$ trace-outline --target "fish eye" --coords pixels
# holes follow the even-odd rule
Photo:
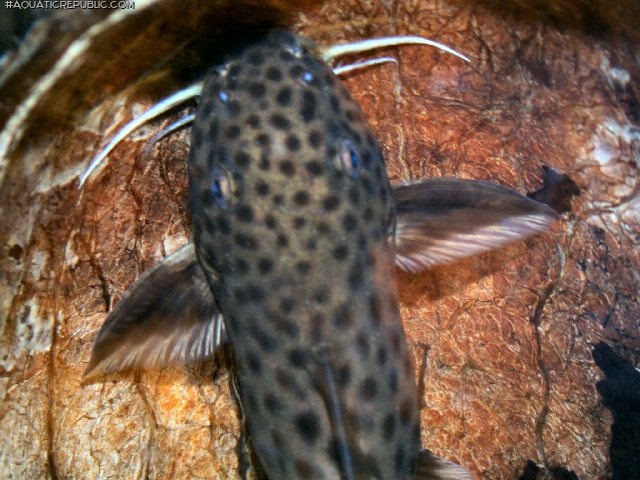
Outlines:
[[[337,154],[337,167],[354,178],[358,178],[361,163],[359,154],[358,153],[350,140],[346,139],[341,142],[339,150]]]
[[[209,188],[211,196],[219,208],[224,208],[227,206],[231,196],[232,190],[232,181],[229,175],[222,169],[216,166],[211,175],[211,180]]]

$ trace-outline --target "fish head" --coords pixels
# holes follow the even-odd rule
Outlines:
[[[240,52],[215,72],[205,86],[193,133],[189,173],[190,202],[196,252],[219,298],[230,297],[230,302],[242,303],[291,284],[310,283],[318,286],[340,278],[350,279],[353,286],[360,283],[357,272],[366,272],[367,256],[386,242],[394,228],[394,204],[380,149],[359,108],[328,65],[317,58],[312,43],[290,33],[275,32]]]

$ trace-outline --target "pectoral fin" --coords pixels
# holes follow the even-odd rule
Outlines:
[[[147,272],[131,286],[103,324],[96,339],[89,364],[83,375],[84,380],[107,373],[133,368],[158,368],[176,364],[186,364],[211,357],[215,351],[225,340],[223,319],[203,272],[196,258],[193,244],[189,243],[161,262],[151,270]]]
[[[434,455],[429,450],[425,449],[419,453],[416,480],[473,480],[473,475],[465,468],[457,464],[448,461]]]
[[[481,253],[544,231],[557,217],[557,213],[547,206],[508,189],[489,182],[448,178],[438,178],[396,186],[393,190],[396,202],[397,218],[395,241],[397,265],[406,271],[415,272],[427,267],[455,261],[461,258]]]

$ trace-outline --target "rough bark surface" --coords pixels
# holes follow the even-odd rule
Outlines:
[[[319,5],[283,0],[269,2],[273,8],[256,8],[262,2],[136,2],[138,9],[115,21],[106,11],[57,14],[34,30],[22,50],[8,57],[1,73],[0,244],[0,475],[4,478],[238,478],[240,425],[224,361],[190,368],[127,373],[82,386],[80,379],[100,324],[133,279],[190,238],[185,186],[188,130],[171,135],[148,150],[150,140],[169,120],[155,122],[126,139],[110,156],[107,166],[79,193],[78,178],[90,158],[123,123],[167,94],[203,75],[208,59],[232,45],[233,21],[282,23],[322,44],[389,34],[416,33],[451,45],[473,58],[470,64],[421,46],[387,49],[399,62],[362,71],[344,79],[382,143],[392,182],[444,175],[490,180],[527,194],[541,188],[544,165],[566,174],[581,191],[549,233],[491,253],[417,275],[399,275],[402,316],[412,349],[422,402],[422,438],[424,446],[471,469],[479,479],[546,478],[632,478],[640,470],[639,439],[619,422],[638,425],[636,369],[640,364],[640,252],[640,107],[638,103],[638,9],[634,1],[620,3],[625,13],[602,7],[607,2],[510,3],[413,0],[374,2],[350,0]]]

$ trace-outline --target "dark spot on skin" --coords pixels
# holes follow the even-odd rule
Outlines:
[[[241,303],[245,303],[246,299],[245,289],[239,287],[234,290],[234,295],[236,302]],[[223,270],[225,273],[229,271],[229,267],[225,267]]]
[[[266,171],[270,169],[271,165],[269,160],[266,154],[263,154],[258,165],[258,166],[261,170]]]
[[[363,216],[364,220],[369,221],[373,218],[373,209],[370,207],[372,206],[367,206],[364,211]]]
[[[300,148],[300,141],[297,136],[291,134],[286,137],[285,143],[287,147],[291,152],[295,152],[299,150]]]
[[[297,415],[294,419],[294,423],[299,434],[306,443],[311,446],[314,445],[317,440],[320,433],[320,429],[319,420],[315,413],[308,411]]]
[[[377,144],[375,138],[371,132],[367,131],[366,136],[366,143],[372,147],[375,147]]]
[[[356,337],[356,345],[361,355],[366,358],[369,354],[370,346],[368,338],[366,334],[360,331]]]
[[[290,68],[289,73],[292,79],[293,78],[297,78],[301,75],[304,70],[304,69],[301,65],[297,64],[295,64]]]
[[[401,403],[399,411],[400,417],[400,421],[403,426],[408,426],[411,421],[413,417],[413,402],[405,398]]]
[[[346,112],[346,116],[350,123],[361,123],[361,119],[357,112],[356,111],[352,109],[348,109]]]
[[[272,197],[272,201],[275,206],[280,206],[284,203],[284,199],[283,195],[279,194],[277,194]]]
[[[289,120],[284,116],[280,114],[273,114],[270,118],[271,125],[280,130],[286,131],[291,128],[291,124]]]
[[[237,125],[230,125],[225,131],[225,136],[230,140],[236,139],[239,135],[241,131],[240,127]]]
[[[358,248],[359,250],[363,250],[366,248],[367,244],[367,236],[366,238],[362,232],[358,237]],[[380,235],[379,230],[375,230],[373,233],[373,238],[375,239],[380,238],[381,234]]]
[[[247,125],[248,125],[253,128],[256,129],[260,127],[260,119],[257,115],[253,114],[248,117],[246,121]]]
[[[271,438],[274,444],[277,448],[281,449],[285,447],[285,443],[284,439],[282,435],[279,431],[275,430],[271,430]]]
[[[296,368],[305,368],[307,364],[308,360],[307,354],[304,350],[295,348],[289,351],[288,356],[289,363]]]
[[[317,241],[313,238],[309,239],[308,239],[304,246],[304,249],[307,251],[312,251],[316,250],[317,246]]]
[[[389,389],[391,393],[396,394],[398,391],[398,379],[397,370],[394,368],[390,371],[389,376]]]
[[[406,355],[403,362],[403,366],[405,374],[405,375],[412,376],[413,376],[414,373],[412,364],[410,358]]]
[[[401,337],[400,332],[396,329],[395,328],[391,334],[391,345],[394,354],[398,355],[400,354],[401,346]]]
[[[280,301],[280,310],[285,314],[286,314],[290,313],[293,309],[295,305],[295,301],[290,297],[283,297]]]
[[[251,334],[256,342],[264,352],[274,352],[277,348],[277,342],[269,335],[261,329],[258,325],[254,325],[254,327],[250,330]]]
[[[261,51],[252,51],[248,56],[248,60],[250,64],[257,66],[261,65],[264,61],[264,57]]]
[[[336,95],[332,93],[330,96],[329,101],[331,109],[335,112],[339,112],[341,109],[340,107],[340,103]]]
[[[202,118],[207,118],[208,120],[211,116],[212,117],[214,106],[213,102],[209,99],[206,101],[202,102],[200,109],[202,109],[200,111]]]
[[[351,369],[349,365],[345,363],[338,371],[337,380],[340,387],[344,388],[348,386],[351,380]]]
[[[385,366],[387,361],[387,354],[386,350],[383,346],[379,346],[377,355],[378,363],[381,366]]]
[[[259,98],[263,97],[266,91],[266,86],[262,83],[253,83],[249,85],[249,89],[248,90],[251,95],[255,98]]]
[[[306,164],[306,168],[308,172],[312,175],[317,176],[321,175],[324,171],[324,167],[323,166],[320,162],[315,161],[311,161]]]
[[[327,235],[331,233],[331,228],[329,224],[325,222],[322,221],[318,222],[317,227],[318,234]]]
[[[238,86],[238,84],[237,79],[229,78],[226,83],[226,88],[229,90],[233,91],[237,90]]]
[[[299,273],[304,275],[308,273],[311,269],[311,265],[309,262],[305,261],[301,261],[296,264],[296,268]]]
[[[241,204],[236,207],[235,215],[238,220],[247,223],[252,222],[254,218],[253,211],[248,205]]]
[[[270,193],[270,188],[268,184],[261,180],[259,180],[256,184],[256,192],[261,196],[266,196]]]
[[[310,196],[308,192],[303,190],[300,190],[295,193],[293,197],[293,200],[295,204],[302,207],[308,205],[310,200]]]
[[[208,123],[208,132],[209,140],[216,140],[219,134],[219,124],[218,120],[214,119],[211,119]],[[194,133],[200,130],[198,129],[194,129]]]
[[[293,379],[286,371],[281,368],[278,368],[275,375],[276,381],[280,387],[287,391],[291,391],[295,389],[296,386]]]
[[[228,222],[225,217],[221,216],[217,218],[217,220],[219,231],[223,234],[227,235],[231,233],[231,228]]]
[[[366,169],[370,168],[372,155],[370,151],[368,150],[364,150],[362,154],[362,161],[363,167],[368,168]]]
[[[258,262],[258,269],[261,274],[265,275],[272,271],[273,263],[270,259],[265,258],[261,258]]]
[[[217,229],[216,225],[214,223],[214,219],[209,216],[205,216],[204,218],[204,222],[205,230],[206,231],[211,234],[215,233]],[[18,261],[19,257],[15,259]],[[11,251],[10,253],[9,251],[10,255],[11,257]]]
[[[248,272],[250,268],[249,264],[242,258],[236,258],[235,261],[235,270],[237,273],[244,274],[248,273]]]
[[[318,130],[313,129],[309,134],[308,137],[308,142],[311,147],[316,150],[320,149],[320,148],[323,144],[323,134]]]
[[[363,177],[361,180],[361,184],[369,196],[372,196],[373,192],[373,186],[371,182],[368,177]]]
[[[235,163],[236,161],[237,165],[244,168],[248,166],[250,162],[250,156],[247,152],[243,151],[241,151],[236,154],[235,159]]]
[[[291,176],[295,174],[295,165],[292,161],[288,160],[285,160],[280,163],[279,167],[281,172],[287,176]]]
[[[282,80],[282,75],[281,70],[274,66],[272,66],[267,69],[266,74],[266,78],[269,80],[276,82]]]
[[[253,393],[251,392],[247,392],[247,393],[244,400],[246,405],[254,411],[258,410],[258,404],[256,399]]]
[[[231,118],[235,118],[236,117],[241,113],[242,109],[240,102],[236,100],[232,100],[226,104],[228,113]]]
[[[341,244],[334,248],[334,249],[332,253],[334,258],[341,261],[347,258],[348,254],[348,249],[346,245],[345,244]]]
[[[258,303],[263,301],[265,297],[265,293],[262,287],[255,285],[248,285],[246,289],[246,293],[249,300]]]
[[[265,394],[263,401],[265,407],[267,411],[273,415],[277,415],[281,413],[282,405],[279,399],[274,394],[269,392]]]
[[[295,58],[293,54],[289,51],[285,50],[280,50],[279,55],[280,59],[284,61],[287,64],[292,62]]]
[[[373,327],[376,328],[380,325],[382,311],[381,313],[381,307],[380,303],[378,299],[378,295],[374,293],[369,298],[370,321]]]
[[[387,414],[384,419],[382,425],[382,436],[383,440],[387,442],[390,441],[394,434],[396,425],[395,418],[394,414]]]
[[[299,327],[291,320],[285,317],[275,317],[273,322],[277,330],[285,334],[290,338],[294,339],[298,337],[299,333]]]
[[[277,93],[276,97],[276,101],[280,106],[285,107],[291,104],[291,89],[288,87],[284,87]]]
[[[255,141],[257,145],[264,147],[269,147],[271,144],[271,139],[269,135],[264,133],[263,133],[256,135]]]
[[[308,90],[304,90],[302,98],[302,103],[300,109],[300,113],[301,117],[304,122],[310,122],[315,117],[316,103],[316,97],[314,93]]]
[[[350,232],[351,232],[357,229],[358,225],[358,221],[357,220],[351,213],[347,213],[344,217],[343,220],[343,224],[345,231]]]
[[[325,316],[321,313],[314,313],[311,318],[311,326],[312,324],[311,334],[312,338],[319,338],[321,337],[325,322]]]
[[[363,270],[360,264],[356,262],[353,266],[350,271],[348,279],[349,286],[352,291],[354,291],[361,287],[363,283]]]
[[[345,328],[349,327],[353,325],[353,318],[351,312],[349,308],[346,304],[342,304],[334,311],[333,322],[334,326],[339,329]]]
[[[278,234],[277,241],[278,246],[283,247],[287,247],[289,243],[288,237],[286,235],[282,234]]]
[[[306,222],[306,220],[305,218],[301,216],[297,216],[296,218],[295,216],[293,223],[294,229],[300,229],[305,226]]]
[[[234,241],[236,245],[242,248],[252,250],[256,249],[258,244],[254,238],[246,234],[242,233],[236,233],[234,236]]]
[[[327,288],[321,287],[322,288],[318,288],[313,294],[313,297],[314,301],[320,304],[324,304],[328,302],[329,298],[329,294]]]
[[[259,356],[254,353],[255,352],[250,351],[247,355],[247,364],[249,369],[251,373],[255,375],[259,375],[262,369],[261,366],[261,361]]]
[[[377,164],[375,167],[374,172],[378,181],[381,181],[383,179],[385,170],[383,168],[380,164]]]
[[[365,401],[370,401],[374,399],[377,393],[377,384],[374,378],[368,376],[362,383],[360,389],[360,394],[361,398]]]
[[[335,210],[340,206],[340,202],[339,198],[334,195],[329,195],[324,198],[322,202],[323,208],[327,211],[331,211]]]
[[[270,229],[274,229],[278,226],[276,219],[270,214],[266,214],[265,217],[265,225]]]
[[[395,471],[399,474],[404,474],[405,464],[405,446],[401,444],[397,446],[396,451],[394,457],[395,467]]]
[[[312,465],[308,461],[301,459],[296,459],[294,465],[294,469],[295,467],[296,472],[300,478],[307,478],[312,477],[314,473]]]
[[[202,128],[194,128],[193,133],[193,148],[197,149],[201,149],[203,141],[203,133],[201,129]]]
[[[349,199],[351,203],[355,206],[358,206],[360,201],[360,193],[358,189],[354,187],[351,187],[348,192]]]

